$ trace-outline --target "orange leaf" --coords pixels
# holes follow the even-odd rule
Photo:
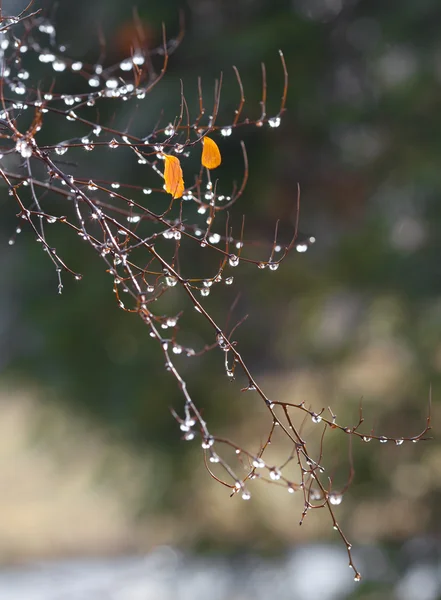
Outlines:
[[[170,193],[174,199],[182,197],[185,188],[184,183],[182,170],[179,159],[174,156],[164,154],[165,165],[164,174],[166,192]]]
[[[218,167],[221,163],[221,156],[220,151],[216,143],[209,137],[205,136],[203,139],[203,146],[202,157],[201,161],[203,166],[209,169],[214,169]]]

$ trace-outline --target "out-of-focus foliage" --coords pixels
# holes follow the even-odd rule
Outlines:
[[[206,95],[214,92],[214,79],[224,72],[220,116],[231,115],[240,95],[231,65],[240,70],[251,117],[258,116],[261,90],[260,63],[265,61],[269,85],[268,104],[277,108],[282,87],[278,48],[284,51],[290,77],[287,112],[279,129],[241,131],[219,143],[226,174],[239,180],[242,170],[239,140],[243,138],[248,150],[251,180],[231,219],[239,231],[242,214],[246,214],[245,240],[272,240],[274,222],[280,217],[282,235],[288,235],[293,223],[297,181],[302,189],[300,230],[316,237],[316,244],[305,254],[293,254],[276,273],[243,267],[236,273],[237,291],[208,301],[219,319],[225,318],[238,290],[242,292],[234,315],[251,315],[234,336],[272,398],[296,402],[303,400],[318,409],[329,405],[347,425],[357,421],[359,401],[362,397],[367,426],[389,435],[412,435],[424,427],[430,383],[434,391],[434,419],[439,412],[437,399],[441,381],[441,219],[440,120],[441,47],[438,30],[441,8],[438,1],[275,0],[193,1],[141,2],[137,10],[152,45],[158,43],[163,20],[171,36],[177,32],[179,8],[184,10],[187,31],[182,45],[171,58],[167,76],[134,116],[120,107],[116,117],[119,128],[129,125],[137,133],[150,130],[162,115],[170,121],[179,111],[181,79],[188,104],[197,107],[197,76],[201,76]],[[50,263],[26,231],[11,250],[5,247],[15,223],[6,195],[2,197],[3,218],[1,363],[4,377],[16,382],[35,381],[72,412],[90,413],[116,437],[149,456],[151,468],[144,484],[147,510],[173,514],[183,525],[175,530],[173,541],[273,548],[298,538],[298,504],[262,484],[250,506],[232,499],[204,473],[199,452],[181,439],[169,409],[183,402],[173,380],[163,369],[163,361],[139,320],[118,310],[110,284],[95,256],[63,233],[57,245],[65,258],[85,275],[82,282],[67,284],[61,297],[57,295],[55,275]],[[404,538],[427,531],[440,533],[436,510],[441,482],[441,447],[435,442],[396,447],[353,442],[356,479],[340,510],[350,535],[361,541]],[[110,62],[128,54],[133,24],[131,6],[121,0],[61,3],[54,14],[60,43],[67,43],[70,55],[87,53],[91,64],[99,57],[98,30],[102,29]],[[193,394],[221,432],[259,442],[262,407],[239,394],[239,384],[227,382],[221,356],[215,353],[181,362]],[[344,483],[348,467],[347,438],[336,431],[328,437],[328,451],[335,456],[335,480]],[[200,321],[192,313],[187,342],[194,346],[204,343]],[[314,513],[303,535],[324,536],[323,521]],[[118,164],[118,180],[134,180],[131,164]],[[90,169],[106,170],[104,152],[91,159]],[[161,478],[162,495],[151,495],[156,475]],[[130,506],[142,512],[142,501]]]

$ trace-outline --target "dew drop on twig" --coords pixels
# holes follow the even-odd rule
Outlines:
[[[333,493],[329,494],[329,501],[331,504],[336,506],[341,504],[343,499],[343,495],[339,493],[335,492],[331,492]]]

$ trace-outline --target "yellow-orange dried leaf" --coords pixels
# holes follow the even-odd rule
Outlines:
[[[203,166],[209,169],[214,169],[218,167],[221,163],[221,156],[220,151],[216,143],[209,137],[205,136],[203,139],[203,146],[202,157],[201,161]]]
[[[164,154],[165,167],[164,170],[165,187],[166,191],[171,194],[173,198],[180,198],[183,194],[185,188],[184,183],[182,170],[179,159],[174,156]]]

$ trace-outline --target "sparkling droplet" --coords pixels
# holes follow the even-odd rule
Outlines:
[[[211,244],[216,244],[220,242],[221,238],[220,234],[214,233],[208,239]]]
[[[176,277],[172,276],[168,276],[164,279],[166,280],[166,284],[170,287],[174,287],[177,284],[178,280]]]
[[[97,87],[101,84],[100,83],[99,77],[93,76],[88,80],[89,87]]]
[[[239,257],[233,254],[229,256],[229,260],[228,261],[230,266],[235,267],[239,264]]]
[[[311,418],[312,418],[313,423],[319,424],[322,420],[322,416],[314,413]]]
[[[268,123],[271,128],[276,128],[280,126],[281,121],[280,117],[273,117],[268,120]]]
[[[399,439],[395,440],[396,445],[399,446],[403,444],[404,442],[404,440],[402,439]]]
[[[279,469],[275,468],[271,469],[269,474],[271,479],[275,481],[279,480],[281,477],[281,473]]]
[[[66,68],[66,63],[63,61],[59,59],[55,59],[52,64],[52,67],[54,71],[59,72],[63,72]]]
[[[214,439],[210,437],[205,439],[204,439],[201,445],[203,449],[207,449],[211,448],[214,444]]]
[[[89,138],[85,137],[84,136],[81,140],[82,144],[84,144],[84,150],[88,151],[92,151],[94,149],[94,145],[90,142]]]
[[[343,499],[343,495],[339,493],[335,492],[332,492],[329,496],[329,501],[332,505],[336,505],[336,506],[341,504]]]
[[[32,155],[32,149],[31,147],[26,140],[23,139],[19,139],[16,144],[15,150],[24,158],[30,158]]]
[[[126,72],[131,70],[133,66],[133,63],[131,59],[125,59],[119,65],[121,70]]]
[[[40,53],[39,57],[39,61],[43,63],[49,63],[54,61],[56,57],[55,56],[53,53],[47,51],[43,51],[45,52]]]
[[[119,84],[117,79],[111,78],[106,81],[106,87],[109,89],[115,89],[117,88]]]

